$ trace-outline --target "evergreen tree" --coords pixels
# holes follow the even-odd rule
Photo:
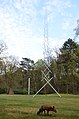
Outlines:
[[[69,93],[68,90],[69,90],[69,86],[73,85],[76,83],[77,84],[76,80],[79,80],[79,75],[78,74],[79,66],[78,68],[79,64],[79,45],[73,40],[69,38],[63,45],[64,46],[60,49],[60,53],[59,56],[57,60],[58,66],[58,68],[61,68],[61,72],[60,75],[62,76],[60,76],[62,80],[60,81],[64,80],[64,84],[65,82],[67,89],[66,87],[66,92]],[[74,91],[74,86],[73,87],[73,93]]]

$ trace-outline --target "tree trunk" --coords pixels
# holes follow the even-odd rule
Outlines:
[[[9,88],[8,94],[11,95],[15,94],[14,93],[13,89],[11,88]]]

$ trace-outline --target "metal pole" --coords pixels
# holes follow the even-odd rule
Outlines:
[[[28,95],[30,95],[30,78],[28,78]]]

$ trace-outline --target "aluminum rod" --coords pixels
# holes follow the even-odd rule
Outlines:
[[[47,79],[46,74],[45,76],[44,72],[42,72],[45,77],[44,78],[46,81],[56,93],[61,97],[61,96],[56,90],[49,82]],[[52,78],[53,78],[53,77],[52,76]]]
[[[45,87],[48,83],[49,82],[53,79],[51,77],[50,80],[41,87],[33,97],[34,97]]]

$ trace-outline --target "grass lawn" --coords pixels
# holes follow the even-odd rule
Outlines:
[[[47,95],[37,95],[37,96],[33,98],[33,95],[27,96],[29,95],[1,95],[0,93],[0,119],[79,119],[79,95],[67,95],[63,94],[62,93],[61,98],[57,95],[55,94],[45,96]],[[56,106],[57,110],[57,113],[51,112],[49,112],[53,115],[49,116],[43,116],[45,115],[39,116],[36,114],[39,108],[42,104],[47,104],[53,106],[53,105]]]

